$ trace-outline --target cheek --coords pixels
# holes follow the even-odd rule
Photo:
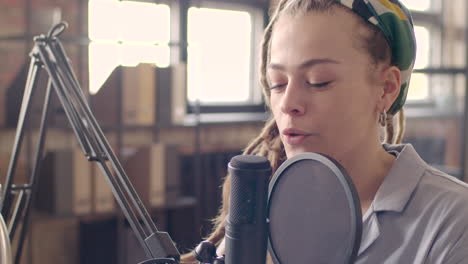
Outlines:
[[[363,91],[358,94],[354,95],[353,102],[353,114],[359,116],[363,118],[373,116],[374,110],[375,112],[378,97],[376,95],[375,90],[373,93],[372,89],[378,89],[378,87],[372,86],[368,84],[368,85]]]
[[[280,109],[280,101],[278,97],[278,96],[273,93],[270,96],[269,103],[270,101],[270,107],[273,114],[275,118],[279,117]]]
[[[335,128],[338,133],[346,133],[350,135],[350,136],[354,134],[358,135],[368,133],[364,131],[367,131],[375,122],[373,116],[373,105],[374,100],[369,93],[353,93],[355,94],[350,94],[346,97],[341,98],[340,102],[336,102],[336,110],[330,109],[330,111],[335,111],[333,115],[335,119]]]
[[[315,112],[319,114],[325,119],[331,121],[341,119],[346,117],[344,116],[348,111],[350,99],[348,95],[337,89],[335,91],[325,94],[322,96],[315,98],[314,103],[315,101]]]
[[[355,125],[360,116],[364,113],[367,106],[366,104],[371,104],[368,100],[361,97],[361,95],[351,92],[346,91],[351,91],[356,87],[343,87],[340,92],[336,92],[331,96],[327,98],[323,98],[316,104],[321,106],[317,112],[320,112],[321,120],[323,120],[330,134],[337,134],[348,133],[350,129],[355,129]]]

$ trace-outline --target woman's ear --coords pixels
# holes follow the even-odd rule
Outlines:
[[[383,85],[382,87],[381,96],[380,100],[382,109],[380,111],[386,110],[387,112],[397,98],[400,92],[401,86],[401,71],[395,66],[389,66],[388,68],[384,69],[381,76]]]

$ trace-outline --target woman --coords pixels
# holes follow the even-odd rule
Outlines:
[[[359,194],[363,216],[363,236],[356,263],[468,263],[468,190],[467,185],[428,166],[417,154],[411,145],[393,145],[401,141],[403,130],[403,106],[415,57],[415,42],[412,21],[408,11],[396,0],[281,0],[265,32],[262,48],[261,81],[266,99],[273,113],[273,119],[267,123],[261,134],[246,148],[245,153],[265,156],[270,160],[274,171],[286,159],[303,152],[317,152],[327,154],[341,163],[352,179]],[[223,204],[213,232],[208,239],[218,245],[218,255],[224,252],[224,230],[229,209],[230,180],[227,176],[223,188]],[[395,137],[393,117],[398,114],[399,128]],[[385,127],[385,145],[381,141],[382,127]],[[185,256],[186,262],[195,261],[191,256]]]

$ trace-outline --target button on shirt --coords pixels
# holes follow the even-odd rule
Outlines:
[[[373,202],[363,217],[363,230],[361,244],[357,259],[355,264],[379,264],[383,263],[410,264],[428,263],[433,264],[468,264],[468,185],[450,176],[431,167],[422,160],[412,146],[408,145],[383,145],[389,153],[395,153],[397,157],[389,173],[385,178],[377,192]]]

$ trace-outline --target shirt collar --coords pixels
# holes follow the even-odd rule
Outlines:
[[[419,156],[412,145],[408,144],[400,145],[390,145],[384,144],[383,146],[386,151],[399,153],[390,170],[377,192],[373,204],[373,208],[375,212],[382,211],[391,211],[402,212],[410,199],[412,194],[421,178],[428,166]]]
[[[383,211],[389,211],[402,212],[410,199],[428,165],[419,157],[412,145],[408,144],[404,145],[388,145],[384,144],[383,147],[388,152],[395,153],[397,156],[389,172],[378,190],[373,202],[364,217],[363,229],[361,245],[358,253],[358,257],[376,241],[380,234],[380,226],[376,212]]]

